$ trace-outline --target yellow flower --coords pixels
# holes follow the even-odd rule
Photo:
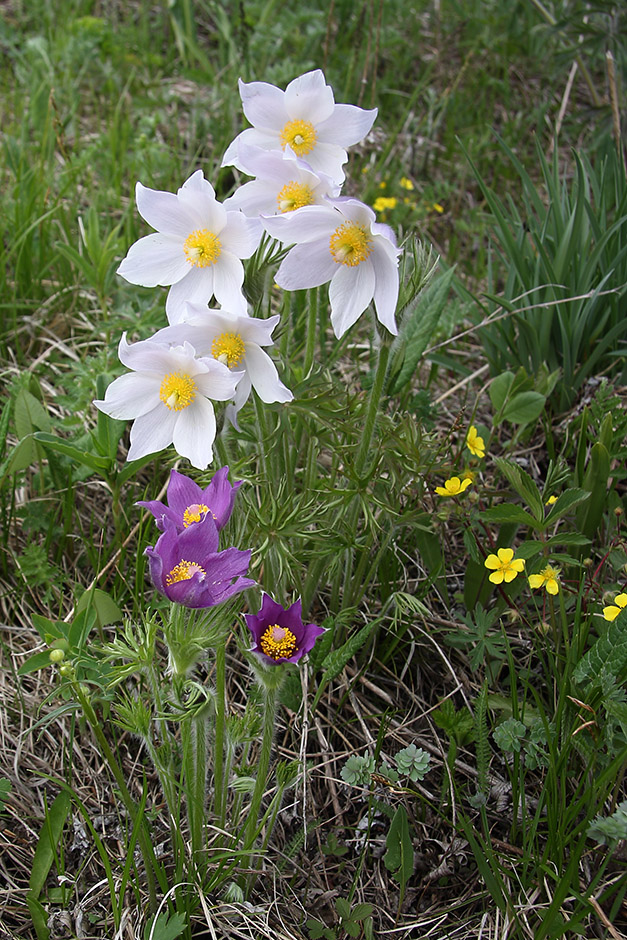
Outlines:
[[[534,589],[545,587],[548,593],[552,595],[558,594],[559,590],[559,569],[547,565],[540,573],[529,575],[529,581],[530,587]]]
[[[436,202],[432,204],[431,208],[440,214],[444,213],[444,207],[440,204]]]
[[[415,189],[413,182],[409,179],[403,175],[400,180],[400,186],[404,189],[411,191]]]
[[[447,480],[446,480],[443,487],[440,486],[435,488],[435,492],[439,495],[444,496],[456,496],[462,493],[470,486],[472,481],[468,479],[460,480],[460,477],[453,477]]]
[[[382,212],[388,209],[393,209],[396,207],[398,200],[394,197],[377,197],[374,202],[373,207],[376,212]]]
[[[514,558],[514,551],[510,548],[499,548],[496,554],[489,554],[484,563],[487,568],[492,570],[492,574],[489,575],[489,580],[493,583],[500,584],[504,581],[507,583],[511,582],[518,574],[523,571],[525,564],[525,560]]]
[[[546,506],[550,506],[557,502],[558,497],[555,495],[551,495],[548,499],[545,504]]]
[[[466,440],[466,445],[472,455],[478,458],[483,458],[485,455],[485,446],[484,439],[477,434],[477,429],[474,425],[469,428]]]
[[[627,607],[627,593],[622,593],[614,597],[614,605],[607,606],[603,608],[603,615],[606,620],[612,622],[620,614],[621,610]]]

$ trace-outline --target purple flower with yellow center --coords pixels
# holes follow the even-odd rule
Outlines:
[[[146,549],[152,581],[157,589],[172,601],[190,608],[204,608],[213,606],[254,585],[255,581],[243,576],[248,572],[251,550],[243,551],[233,547],[218,552],[218,529],[212,515],[207,514],[201,521],[179,531],[169,522],[155,545]]]
[[[166,495],[167,505],[157,500],[139,501],[137,505],[145,507],[153,514],[158,528],[163,532],[173,524],[179,532],[193,524],[201,522],[208,515],[213,517],[218,531],[225,526],[232,513],[236,494],[242,482],[237,480],[232,486],[228,479],[229,467],[225,466],[218,470],[207,487],[203,489],[191,479],[172,469]]]
[[[257,615],[245,614],[246,621],[253,638],[251,652],[255,653],[262,662],[272,665],[287,662],[295,663],[312,649],[318,637],[325,632],[323,628],[312,623],[304,624],[302,618],[302,607],[300,598],[286,610],[268,595],[264,594],[262,606]]]

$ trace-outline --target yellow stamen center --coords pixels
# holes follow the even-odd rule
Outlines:
[[[297,156],[301,156],[308,153],[314,148],[317,139],[315,128],[311,122],[303,120],[294,120],[285,124],[280,134],[282,149],[284,149],[288,144]]]
[[[206,504],[192,504],[186,508],[183,514],[183,521],[184,527],[187,527],[194,523],[202,521],[210,512],[214,519],[217,519],[216,515],[212,512]]]
[[[160,399],[170,410],[181,411],[193,402],[196,396],[197,387],[195,382],[192,377],[184,373],[172,373],[165,376],[160,388]]]
[[[211,348],[212,354],[216,359],[231,368],[237,365],[243,360],[245,353],[245,345],[240,333],[223,333],[213,339]]]
[[[334,231],[330,239],[330,250],[336,262],[351,266],[357,266],[368,257],[372,250],[370,237],[363,226],[352,222],[346,221]]]
[[[166,584],[170,585],[182,581],[188,580],[192,578],[194,574],[201,573],[203,581],[206,572],[198,563],[182,560],[172,569],[166,577]]]
[[[283,657],[288,659],[296,650],[296,636],[288,629],[275,624],[269,626],[261,637],[260,644],[261,649],[266,655],[275,660]]]
[[[300,183],[296,181],[290,181],[282,188],[277,197],[278,210],[282,213],[294,210],[313,203],[313,191],[308,185]]]
[[[187,259],[189,263],[197,267],[203,268],[216,263],[221,253],[221,243],[217,236],[213,233],[205,229],[193,231],[188,237],[184,243],[183,248]]]

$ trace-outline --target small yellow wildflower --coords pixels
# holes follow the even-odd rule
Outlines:
[[[478,458],[483,458],[485,455],[485,446],[484,439],[477,434],[477,429],[474,425],[469,428],[466,440],[466,445],[472,455]]]
[[[556,502],[557,502],[558,497],[555,495],[551,495],[545,503],[546,506],[551,506]]]
[[[493,570],[488,579],[495,584],[500,584],[504,581],[507,583],[511,582],[524,568],[526,562],[522,559],[518,559],[514,558],[514,551],[510,548],[499,548],[496,554],[490,554],[485,560],[484,564],[486,568]]]
[[[400,180],[400,186],[404,189],[410,191],[414,190],[414,185],[412,181],[407,177],[403,176]]]
[[[547,592],[552,595],[558,594],[559,590],[559,569],[547,565],[540,573],[530,575],[529,580],[530,588],[535,589],[545,587]]]
[[[382,190],[387,188],[387,182],[385,181],[381,181],[379,184],[379,188],[382,189]]]
[[[444,207],[440,204],[436,202],[432,204],[431,208],[440,214],[444,213]]]
[[[398,200],[394,197],[385,197],[377,197],[374,202],[373,207],[376,212],[383,212],[388,209],[393,209],[396,207]]]
[[[462,493],[470,486],[472,481],[469,479],[460,480],[460,477],[453,477],[447,480],[446,480],[443,487],[440,486],[435,488],[436,495],[444,496],[456,496]]]
[[[627,593],[621,593],[614,597],[614,604],[603,608],[603,615],[606,621],[613,621],[627,605]]]

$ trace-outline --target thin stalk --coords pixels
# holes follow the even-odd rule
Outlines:
[[[361,477],[366,465],[370,451],[384,385],[390,353],[390,345],[384,340],[380,341],[376,371],[368,402],[362,436],[355,460],[355,470],[357,475]]]
[[[214,813],[218,820],[219,829],[223,829],[225,825],[228,781],[224,779],[224,753],[226,710],[226,644],[219,644],[216,649],[216,717],[214,755]]]
[[[319,302],[319,292],[317,288],[314,288],[309,291],[309,308],[307,322],[307,327],[305,353],[303,371],[305,377],[309,375],[313,364],[316,338]]]
[[[248,817],[244,832],[243,846],[245,850],[252,848],[257,834],[257,822],[264,792],[266,787],[274,734],[276,704],[278,691],[278,687],[269,688],[264,683],[263,688],[263,733],[255,786],[248,812]]]
[[[78,683],[74,683],[73,688],[85,716],[97,740],[102,755],[111,770],[133,825],[138,827],[138,839],[144,863],[150,901],[150,909],[154,912],[157,908],[157,902],[155,876],[159,869],[150,838],[146,830],[145,817],[138,819],[137,807],[128,789],[123,771],[113,753],[99,723],[94,709]],[[166,888],[162,883],[161,887],[165,892]]]

